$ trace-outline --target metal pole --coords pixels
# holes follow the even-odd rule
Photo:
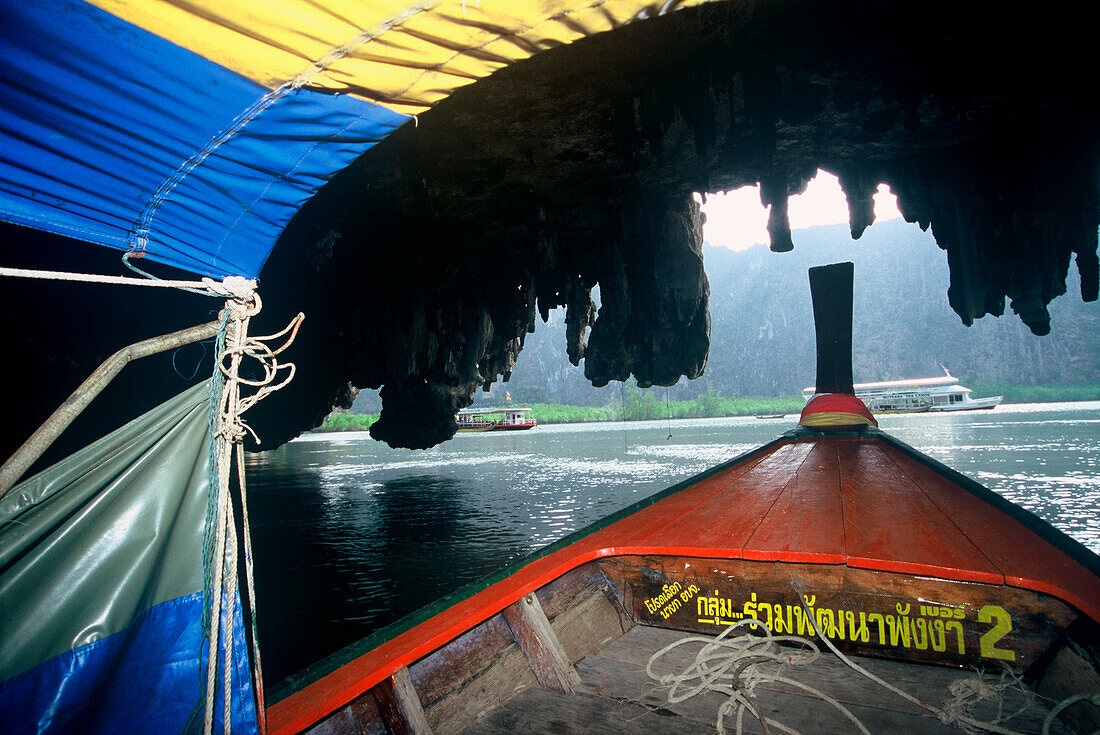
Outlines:
[[[138,342],[120,350],[110,357],[86,379],[46,421],[0,468],[0,498],[4,497],[29,468],[51,446],[53,442],[130,361],[217,336],[220,322],[215,321]]]

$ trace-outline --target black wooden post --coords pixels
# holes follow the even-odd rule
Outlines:
[[[853,393],[852,343],[853,294],[854,265],[850,261],[808,269],[815,324],[817,347],[817,376],[815,384],[816,394],[835,393]]]

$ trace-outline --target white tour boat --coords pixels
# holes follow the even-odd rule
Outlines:
[[[855,393],[872,413],[906,413],[930,411],[953,411],[991,409],[1001,403],[1003,395],[976,399],[971,397],[971,389],[959,384],[959,379],[951,375],[945,368],[945,376],[894,381],[886,381],[855,384]],[[808,387],[801,392],[807,401],[815,395],[815,387]]]

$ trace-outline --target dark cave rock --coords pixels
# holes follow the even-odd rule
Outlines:
[[[788,208],[789,194],[785,177],[766,177],[760,182],[761,203],[770,209],[766,227],[770,240],[770,250],[779,253],[793,251],[794,245],[789,221]]]
[[[383,417],[373,434],[397,446],[428,446],[453,434],[453,411],[469,403],[476,389],[509,376],[528,332],[554,307],[567,306],[567,354],[596,386],[633,376],[643,385],[666,385],[704,370],[709,345],[706,280],[701,269],[699,223],[691,194],[760,183],[774,251],[798,247],[786,216],[787,198],[803,190],[818,168],[838,174],[847,197],[852,235],[857,238],[873,221],[873,194],[879,182],[890,185],[907,220],[932,229],[950,264],[949,303],[965,323],[1010,308],[1039,335],[1051,330],[1046,305],[1065,291],[1066,271],[1075,259],[1085,300],[1096,299],[1100,96],[1080,53],[1089,48],[1087,24],[1064,23],[1050,14],[1017,19],[990,5],[794,0],[782,3],[714,3],[647,20],[543,53],[464,88],[377,146],[323,189],[286,230],[261,278],[266,323],[274,328],[299,309],[310,315],[297,383],[253,410],[266,446],[276,445],[320,421],[350,385],[383,389]],[[595,313],[591,292],[598,285],[602,307]]]
[[[634,374],[640,387],[674,384],[681,376],[692,378],[702,375],[709,349],[710,326],[708,306],[709,289],[703,268],[701,222],[698,205],[689,197],[678,206],[656,201],[645,202],[624,212],[621,233],[604,252],[600,266],[601,304],[585,354],[585,377],[599,388],[612,380],[624,381]]]
[[[567,342],[566,347],[568,357],[572,365],[577,366],[585,355],[587,347],[585,340],[586,331],[596,322],[596,306],[591,297],[591,287],[585,287],[579,278],[566,279],[564,290],[566,313],[565,317]],[[549,317],[544,313],[544,321]]]
[[[380,417],[370,428],[371,436],[392,446],[419,449],[427,448],[452,438],[457,430],[455,415],[460,409],[469,405],[476,384],[452,386],[418,379],[413,379],[400,383],[387,383],[380,391],[383,407]]]
[[[942,156],[912,163],[885,176],[898,196],[899,207],[908,221],[929,221],[940,248],[946,249],[952,278],[948,293],[950,304],[966,325],[987,314],[1002,315],[1006,296],[1011,301],[1012,309],[1036,335],[1050,332],[1049,302],[1066,292],[1065,279],[1072,258],[1076,253],[1083,300],[1096,299],[1097,273],[1090,265],[1096,260],[1097,214],[1098,207],[1096,185],[1086,170],[1097,165],[1096,145],[1085,138],[1071,142],[1043,140],[1035,130],[1012,130],[1009,137],[1038,137],[1033,149],[1008,159],[997,155],[1005,146],[991,134],[981,145],[951,150]],[[1087,165],[1069,159],[1080,155],[1085,150]],[[967,171],[967,176],[956,175],[960,168]]]
[[[853,239],[859,239],[868,226],[872,224],[875,218],[874,207],[874,195],[877,190],[879,182],[875,176],[868,176],[866,171],[858,169],[852,172],[842,171],[837,172],[838,179],[846,198],[849,215],[850,232]]]

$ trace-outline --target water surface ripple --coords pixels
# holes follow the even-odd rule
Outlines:
[[[247,467],[265,681],[274,682],[467,583],[642,498],[775,438],[796,424],[796,415],[780,420],[737,418],[546,426],[528,432],[459,434],[454,440],[429,450],[393,450],[361,433],[310,435],[270,452],[249,455]],[[1003,406],[987,412],[882,416],[882,429],[1042,517],[1096,551],[1100,551],[1100,402]]]

